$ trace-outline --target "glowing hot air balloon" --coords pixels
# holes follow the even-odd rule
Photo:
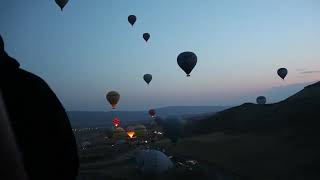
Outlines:
[[[128,135],[130,139],[135,138],[135,132],[133,131],[127,131],[127,135]]]
[[[120,119],[117,117],[115,117],[112,122],[115,127],[121,126],[120,125]]]
[[[115,109],[118,102],[120,98],[120,94],[118,92],[114,91],[110,91],[106,96],[107,101],[111,104],[112,108]]]

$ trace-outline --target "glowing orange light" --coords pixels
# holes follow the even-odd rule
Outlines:
[[[128,131],[127,134],[130,138],[134,138],[135,132],[133,131]]]

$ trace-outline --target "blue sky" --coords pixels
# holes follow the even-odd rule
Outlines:
[[[106,91],[115,90],[122,94],[118,109],[127,110],[145,109],[171,105],[232,105],[255,100],[256,95],[264,93],[274,87],[320,80],[320,1],[316,0],[181,0],[97,0],[93,1],[83,0],[70,0],[62,13],[53,0],[36,0],[30,1],[12,0],[0,2],[0,32],[5,39],[7,52],[17,59],[23,68],[44,78],[55,92],[68,110],[109,111],[110,107],[105,100]],[[194,51],[198,57],[198,63],[192,73],[190,78],[186,78],[184,73],[178,66],[176,60],[179,53],[185,51]],[[285,82],[281,81],[275,71],[281,67],[288,67],[289,73]],[[142,79],[144,73],[153,74],[153,80],[148,87]],[[129,14],[135,14],[138,19],[133,28],[126,20]],[[149,32],[152,36],[147,44],[141,36],[145,32]],[[269,99],[278,100],[274,96]]]

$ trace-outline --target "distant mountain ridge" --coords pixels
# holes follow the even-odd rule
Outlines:
[[[259,105],[251,103],[247,103],[217,113],[202,120],[193,122],[187,127],[189,133],[194,134],[210,133],[214,131],[243,132],[256,132],[271,131],[285,129],[290,130],[290,132],[299,133],[308,133],[310,134],[318,132],[320,121],[320,82],[317,82],[304,88],[304,89],[284,100],[273,104]]]
[[[152,120],[147,111],[117,111],[101,112],[79,111],[69,111],[67,112],[73,128],[99,127],[107,127],[111,126],[112,119],[116,116],[120,118],[122,125],[133,123],[144,123]],[[157,115],[162,117],[173,116],[182,117],[184,118],[196,116],[200,116],[203,114],[208,114],[208,113],[212,114],[226,109],[230,107],[224,106],[167,106],[169,107],[158,108],[156,109]]]

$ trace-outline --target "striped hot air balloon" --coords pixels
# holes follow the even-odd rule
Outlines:
[[[111,91],[107,93],[106,97],[107,101],[111,104],[113,110],[114,109],[115,109],[118,102],[120,98],[120,94],[118,92],[114,91]]]

